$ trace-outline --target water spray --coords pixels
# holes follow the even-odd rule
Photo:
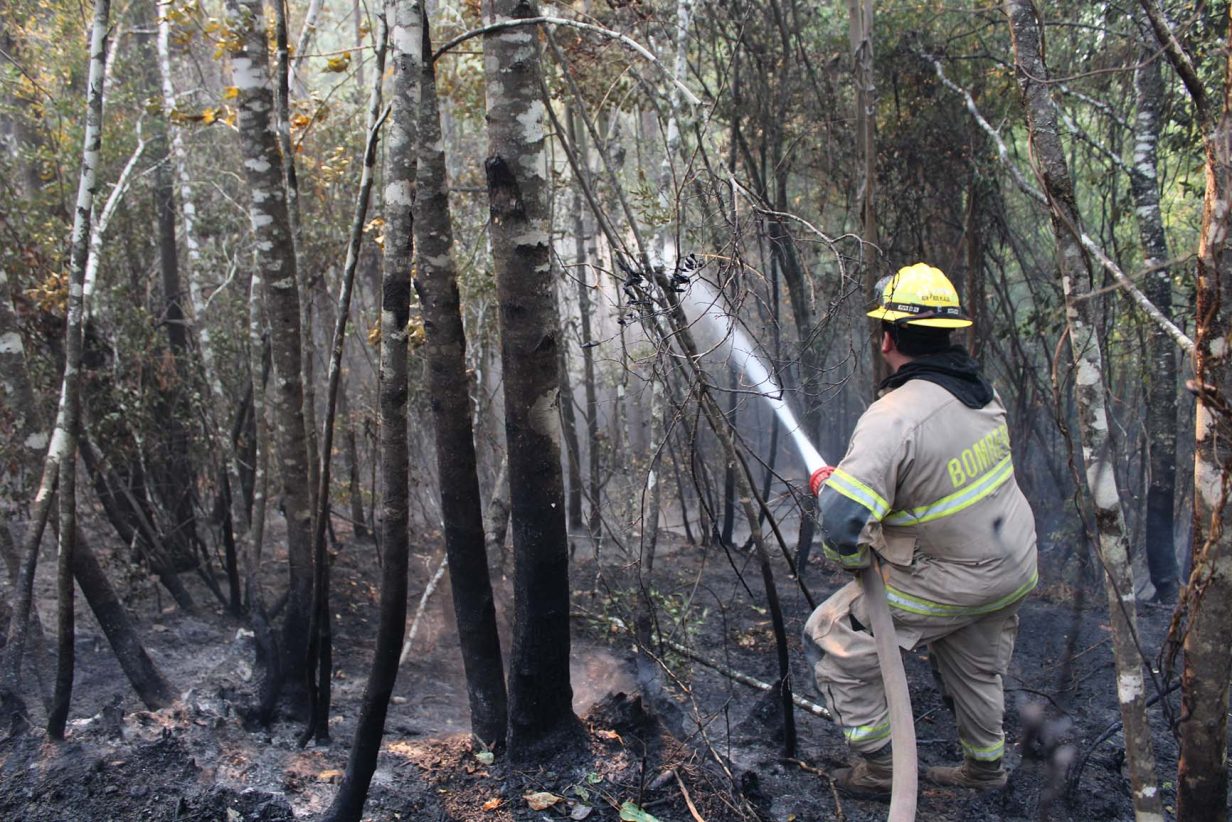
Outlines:
[[[744,390],[760,397],[774,413],[794,443],[808,473],[810,492],[819,495],[827,464],[813,444],[783,397],[783,392],[758,354],[754,344],[724,300],[709,284],[695,277],[680,302],[699,345],[723,356],[744,377]],[[892,798],[888,818],[889,822],[909,822],[915,819],[918,786],[915,729],[906,677],[886,596],[877,554],[870,550],[870,567],[859,573],[874,637],[890,715],[893,762]]]

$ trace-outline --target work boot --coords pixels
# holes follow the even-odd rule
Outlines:
[[[835,770],[832,775],[836,788],[850,795],[881,797],[889,795],[892,787],[892,757],[891,748],[887,745],[877,752],[870,754],[852,754],[850,767]]]
[[[1003,788],[1007,783],[1007,773],[1002,766],[1002,759],[989,762],[975,760],[967,758],[960,766],[935,766],[927,768],[924,776],[927,780],[940,785],[964,787],[980,790],[991,790]]]

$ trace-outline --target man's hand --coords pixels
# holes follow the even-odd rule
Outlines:
[[[841,547],[837,548],[826,542],[823,542],[823,552],[826,557],[837,564],[844,570],[854,573],[869,567],[871,563],[870,558],[870,547],[863,544],[856,546],[849,552],[844,552]]]

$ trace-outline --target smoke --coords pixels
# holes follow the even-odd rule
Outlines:
[[[705,353],[713,352],[731,363],[742,375],[742,390],[759,395],[778,417],[784,429],[792,439],[807,471],[811,473],[827,464],[807,437],[795,415],[784,400],[782,390],[757,352],[757,348],[721,296],[707,282],[694,277],[687,292],[682,296],[681,305],[691,324],[693,336]]]

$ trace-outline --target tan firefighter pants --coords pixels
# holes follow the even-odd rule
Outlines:
[[[1000,760],[1004,750],[1003,720],[1004,702],[1002,679],[1012,655],[1021,600],[991,613],[962,616],[927,616],[891,609],[901,646],[910,650],[927,644],[931,660],[940,674],[947,695],[953,699],[960,740],[966,757],[983,761]],[[886,698],[860,582],[853,580],[816,608],[808,620],[803,631],[804,647],[819,689],[851,749],[860,753],[871,753],[883,747],[891,736]]]

